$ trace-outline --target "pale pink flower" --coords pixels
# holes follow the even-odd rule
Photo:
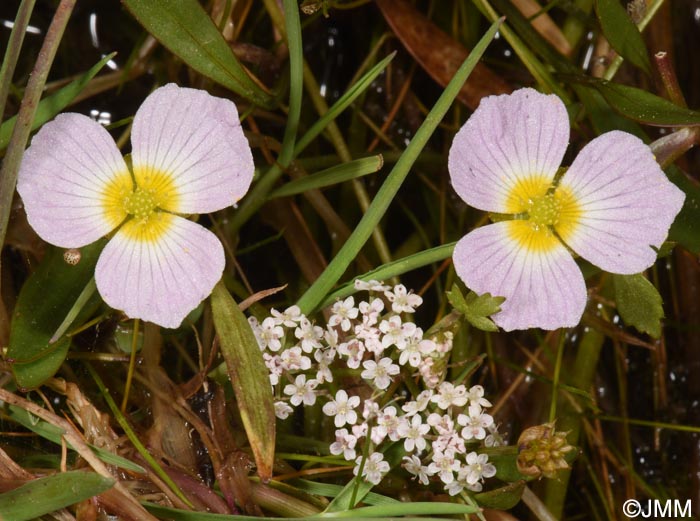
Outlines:
[[[43,126],[33,139],[23,158],[17,184],[31,226],[47,242],[63,248],[80,248],[114,232],[98,259],[95,271],[96,288],[107,304],[133,318],[138,318],[171,328],[178,327],[189,312],[210,294],[223,272],[225,260],[222,244],[213,233],[182,216],[212,212],[234,205],[248,190],[254,171],[252,154],[239,122],[237,109],[231,101],[211,96],[205,92],[169,84],[150,93],[133,119],[131,163],[130,169],[107,130],[87,116],[73,113],[62,114]]]
[[[464,427],[461,433],[462,437],[466,440],[476,439],[479,440],[483,440],[486,436],[486,430],[493,425],[494,421],[492,416],[484,412],[478,404],[471,404],[468,409],[468,415],[460,414],[457,419],[458,423]]]
[[[403,457],[404,462],[402,465],[405,469],[408,472],[418,479],[421,484],[425,485],[429,485],[429,475],[432,475],[427,466],[423,466],[420,458],[415,455]]]
[[[348,331],[351,326],[351,321],[357,318],[359,311],[354,305],[354,300],[352,296],[345,298],[345,301],[340,300],[333,304],[331,311],[331,315],[328,321],[328,326],[337,326],[339,325],[342,331]]]
[[[447,409],[452,406],[456,406],[460,407],[465,405],[467,402],[466,386],[462,385],[455,386],[449,382],[442,382],[438,388],[438,393],[431,398],[431,401],[437,404],[442,409]]]
[[[422,304],[423,299],[418,295],[408,292],[404,285],[400,284],[393,288],[393,291],[388,290],[384,293],[386,297],[392,305],[393,312],[398,313],[414,313],[416,308]]]
[[[407,452],[411,452],[415,449],[419,452],[423,451],[426,447],[427,443],[425,437],[430,430],[430,425],[422,423],[422,419],[420,415],[415,415],[410,419],[403,417],[398,427],[398,433],[400,437],[404,439],[404,447]]]
[[[652,265],[674,219],[683,205],[685,195],[666,178],[649,147],[633,135],[619,131],[606,132],[585,146],[560,180],[555,178],[569,141],[569,119],[563,102],[556,95],[545,95],[531,89],[519,89],[512,94],[486,97],[456,136],[450,150],[448,164],[453,186],[460,197],[468,204],[484,211],[513,215],[514,219],[497,222],[472,231],[458,242],[452,255],[456,272],[468,287],[477,293],[507,297],[500,310],[491,318],[506,331],[536,327],[552,329],[577,325],[585,308],[587,294],[583,276],[568,249],[607,272],[622,274],[639,273]]]
[[[278,401],[274,403],[275,414],[277,418],[282,419],[286,419],[293,412],[293,408],[283,401]]]
[[[342,454],[345,459],[349,461],[354,460],[356,456],[355,448],[357,441],[357,437],[354,435],[349,433],[347,429],[339,429],[335,431],[336,441],[330,445],[330,450],[331,454],[336,455]]]
[[[302,403],[305,405],[313,405],[317,399],[314,390],[319,383],[313,379],[306,381],[306,376],[302,374],[303,375],[297,375],[294,383],[286,385],[284,389],[284,394],[290,396],[290,401],[295,407]]]
[[[295,327],[300,320],[306,317],[300,313],[302,312],[299,307],[294,305],[287,308],[284,312],[280,312],[274,309],[271,309],[271,314],[274,319],[276,324],[281,325],[288,327]]]

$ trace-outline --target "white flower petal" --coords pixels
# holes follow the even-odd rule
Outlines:
[[[569,135],[569,122],[565,106],[557,96],[541,94],[532,89],[520,89],[509,95],[491,96],[483,99],[474,113],[456,135],[449,153],[448,165],[454,189],[467,204],[482,210],[504,213],[518,213],[526,210],[527,199],[546,193],[557,171],[567,147]]]
[[[19,173],[17,188],[23,200],[29,223],[42,238],[52,244],[66,248],[77,248],[91,243],[110,232],[126,217],[126,212],[114,206],[121,195],[130,193],[133,185],[126,165],[112,137],[100,124],[83,115],[72,113],[66,113],[45,124],[32,140],[31,145],[25,152]]]
[[[578,210],[577,214],[560,234],[565,242],[577,253],[600,268],[614,273],[631,274],[640,272],[652,265],[657,255],[653,248],[661,246],[675,217],[682,207],[685,196],[682,191],[669,181],[655,160],[650,148],[635,136],[624,132],[612,131],[598,137],[585,146],[562,179],[559,188],[570,192]]]
[[[174,192],[161,207],[169,211],[180,213],[198,213],[211,212],[233,205],[247,192],[253,176],[254,168],[252,154],[239,122],[236,106],[229,100],[212,96],[204,91],[179,87],[173,84],[169,84],[154,91],[144,102],[135,115],[132,132],[132,163],[137,184],[143,188],[154,187],[160,190],[164,181]]]
[[[98,260],[95,274],[98,291],[107,304],[116,309],[123,310],[129,317],[142,319],[169,328],[178,327],[189,312],[208,296],[221,276],[225,263],[223,248],[216,236],[202,226],[175,215],[157,212],[153,214],[147,228],[140,229],[136,220],[128,221],[108,243]]]
[[[481,227],[471,232],[458,242],[453,253],[453,261],[457,273],[467,286],[478,294],[489,293],[493,296],[506,297],[500,312],[492,316],[494,322],[506,331],[536,327],[551,329],[576,326],[584,310],[587,296],[582,274],[566,248],[553,236],[539,237],[540,232],[533,232],[530,224],[525,221],[506,221]]]

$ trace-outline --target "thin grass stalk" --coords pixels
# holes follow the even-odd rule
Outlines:
[[[333,286],[343,274],[378,225],[409,172],[415,161],[454,100],[457,94],[501,25],[502,20],[496,20],[485,34],[451,80],[397,163],[389,174],[377,193],[368,210],[361,219],[353,233],[323,273],[297,302],[303,313],[308,314],[319,306]]]
[[[0,121],[2,121],[7,98],[14,73],[31,15],[35,4],[35,0],[22,0],[12,29],[3,61],[0,67]]]
[[[46,80],[69,19],[77,0],[61,0],[50,25],[25,91],[17,118],[17,120],[0,173],[0,245],[4,244],[17,178],[25,147],[29,137],[31,127]]]

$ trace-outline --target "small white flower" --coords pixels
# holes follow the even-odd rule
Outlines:
[[[496,473],[496,467],[492,464],[488,462],[488,454],[478,454],[475,452],[470,452],[466,457],[465,474],[465,479],[468,485],[473,485],[481,481],[485,478],[493,477]]]
[[[331,454],[336,455],[342,454],[345,459],[349,461],[354,460],[356,456],[355,448],[357,441],[357,437],[349,433],[347,429],[339,429],[335,431],[336,441],[330,445],[330,450]]]
[[[458,423],[464,427],[461,433],[462,437],[466,440],[476,439],[481,440],[485,439],[486,435],[486,429],[490,427],[494,422],[493,417],[488,414],[484,413],[478,404],[471,404],[468,409],[468,415],[460,414],[457,419]]]
[[[306,376],[302,374],[297,376],[294,384],[287,384],[284,389],[284,394],[290,396],[290,402],[295,406],[299,406],[302,402],[306,405],[313,405],[316,400],[316,395],[314,391],[318,384],[316,380],[312,379],[307,382],[306,380]]]
[[[360,405],[360,397],[356,396],[348,397],[347,393],[343,390],[339,390],[336,394],[335,399],[328,402],[322,408],[324,414],[330,416],[334,416],[334,422],[336,427],[341,427],[346,424],[355,424],[357,420],[357,414],[354,409]]]
[[[381,340],[382,345],[385,349],[395,344],[401,350],[406,344],[408,336],[409,337],[415,332],[416,326],[411,322],[402,323],[401,317],[398,315],[393,315],[388,320],[384,320],[380,323],[379,328],[384,335]]]
[[[455,386],[447,381],[440,384],[438,390],[438,394],[434,395],[430,400],[437,404],[442,409],[447,409],[452,405],[459,407],[464,406],[467,402],[466,387],[463,385]]]
[[[392,381],[392,376],[399,374],[400,370],[399,366],[393,363],[393,362],[390,358],[386,357],[377,362],[370,360],[364,361],[362,365],[366,369],[361,373],[361,377],[366,380],[372,380],[375,387],[381,390],[388,388]]]
[[[274,309],[271,310],[271,314],[274,319],[276,324],[280,325],[284,325],[291,328],[296,327],[297,323],[306,318],[301,312],[300,308],[294,304],[293,306],[289,307],[283,312],[279,312]]]
[[[366,399],[363,404],[363,410],[362,415],[364,419],[368,421],[373,418],[377,417],[379,413],[379,407],[378,403],[370,399]]]
[[[433,394],[433,390],[424,390],[417,396],[415,401],[408,402],[402,406],[402,410],[406,413],[406,416],[411,416],[420,412],[424,411],[427,407]]]
[[[422,423],[422,419],[420,415],[414,415],[410,421],[404,416],[397,429],[400,438],[404,438],[404,447],[407,452],[412,452],[415,448],[419,453],[425,449],[427,444],[425,436],[430,430],[430,425]]]
[[[405,456],[403,459],[404,462],[402,466],[406,469],[405,470],[418,479],[421,484],[425,485],[429,485],[429,475],[431,475],[427,466],[423,466],[421,460],[415,454],[410,456]]]
[[[270,381],[272,385],[276,385],[279,383],[279,379],[283,372],[284,371],[281,358],[279,355],[271,355],[268,353],[263,353],[263,357],[267,368],[270,374]]]
[[[277,401],[274,405],[276,417],[280,419],[285,419],[293,412],[293,408],[283,401]]]
[[[398,430],[400,423],[400,419],[397,415],[397,409],[393,406],[388,406],[380,412],[377,418],[377,424],[372,431],[371,437],[376,446],[387,436],[388,436],[391,441],[398,441],[400,437]]]
[[[414,313],[416,308],[422,304],[423,298],[418,295],[408,292],[404,285],[400,284],[394,287],[393,292],[389,290],[385,291],[384,293],[386,297],[392,305],[392,310],[396,313]]]
[[[384,461],[383,454],[379,452],[374,452],[365,460],[362,472],[362,477],[364,477],[366,481],[374,485],[376,485],[380,483],[384,475],[389,472],[390,466],[388,462]],[[363,457],[361,456],[356,459],[356,465],[352,472],[357,475],[363,459]]]
[[[359,279],[354,280],[354,286],[356,290],[361,291],[366,291],[383,292],[389,290],[391,286],[384,285],[381,281],[371,280],[366,282]]]
[[[296,346],[282,352],[280,356],[282,368],[287,371],[308,370],[311,366],[311,361],[309,357],[303,355],[300,346]]]
[[[417,326],[410,336],[405,337],[405,341],[403,345],[396,345],[401,352],[399,359],[399,364],[404,366],[407,362],[411,367],[419,367],[424,356],[433,351],[435,346],[434,341],[423,339],[423,330]]]
[[[432,457],[432,461],[428,466],[429,471],[433,474],[438,474],[443,483],[447,485],[454,481],[454,472],[458,471],[461,465],[460,462],[455,459],[454,451],[449,449],[444,452],[435,450]]]
[[[295,330],[294,334],[297,339],[301,340],[301,347],[304,352],[309,353],[315,349],[321,347],[320,341],[323,337],[324,333],[323,329],[318,326],[313,325],[305,316],[300,321],[298,326]]]
[[[354,339],[350,341],[342,343],[338,346],[338,353],[347,358],[346,365],[352,369],[356,369],[360,367],[365,351],[365,346],[361,341]]]
[[[340,300],[333,304],[331,311],[332,313],[328,321],[328,325],[332,327],[339,325],[342,331],[348,331],[351,326],[351,320],[357,318],[359,310],[354,305],[354,300],[352,295],[343,301]]]
[[[438,431],[439,434],[445,434],[449,433],[454,432],[454,423],[451,417],[446,414],[442,415],[435,413],[431,413],[427,419],[427,423]]]
[[[384,349],[380,340],[381,332],[374,325],[370,325],[363,317],[363,323],[355,325],[354,332],[357,340],[362,342],[364,348],[378,356],[381,355]]]
[[[336,354],[336,350],[332,348],[322,350],[316,350],[314,353],[314,357],[318,364],[317,367],[317,374],[316,378],[320,384],[333,381],[333,375],[330,369],[330,364],[334,361]]]
[[[372,325],[376,324],[380,315],[383,311],[385,306],[383,300],[379,298],[375,298],[370,302],[362,301],[358,306],[360,312],[363,318],[363,322]]]
[[[484,388],[480,385],[475,385],[470,388],[467,393],[467,397],[470,403],[478,405],[482,407],[491,407],[492,404],[486,399],[484,397]]]

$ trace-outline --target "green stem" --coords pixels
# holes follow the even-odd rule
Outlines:
[[[282,165],[288,166],[291,162],[294,152],[294,147],[300,115],[303,90],[303,54],[301,28],[299,16],[299,8],[296,0],[284,0],[285,25],[286,29],[290,68],[290,79],[289,108],[287,116],[287,123],[278,160]]]
[[[22,0],[12,29],[5,54],[0,71],[0,121],[2,121],[4,110],[12,79],[29,21],[35,4],[35,0]]]
[[[381,220],[415,161],[454,100],[457,94],[501,25],[501,20],[496,20],[485,34],[453,77],[417,132],[415,136],[380,188],[370,206],[351,235],[335,257],[320,276],[297,303],[304,314],[308,314],[319,305],[359,252]]]
[[[75,4],[76,0],[61,0],[47,32],[46,36],[31,74],[23,97],[15,126],[0,173],[0,245],[4,244],[17,178],[25,147],[28,140],[33,119],[50,69],[67,24]]]

